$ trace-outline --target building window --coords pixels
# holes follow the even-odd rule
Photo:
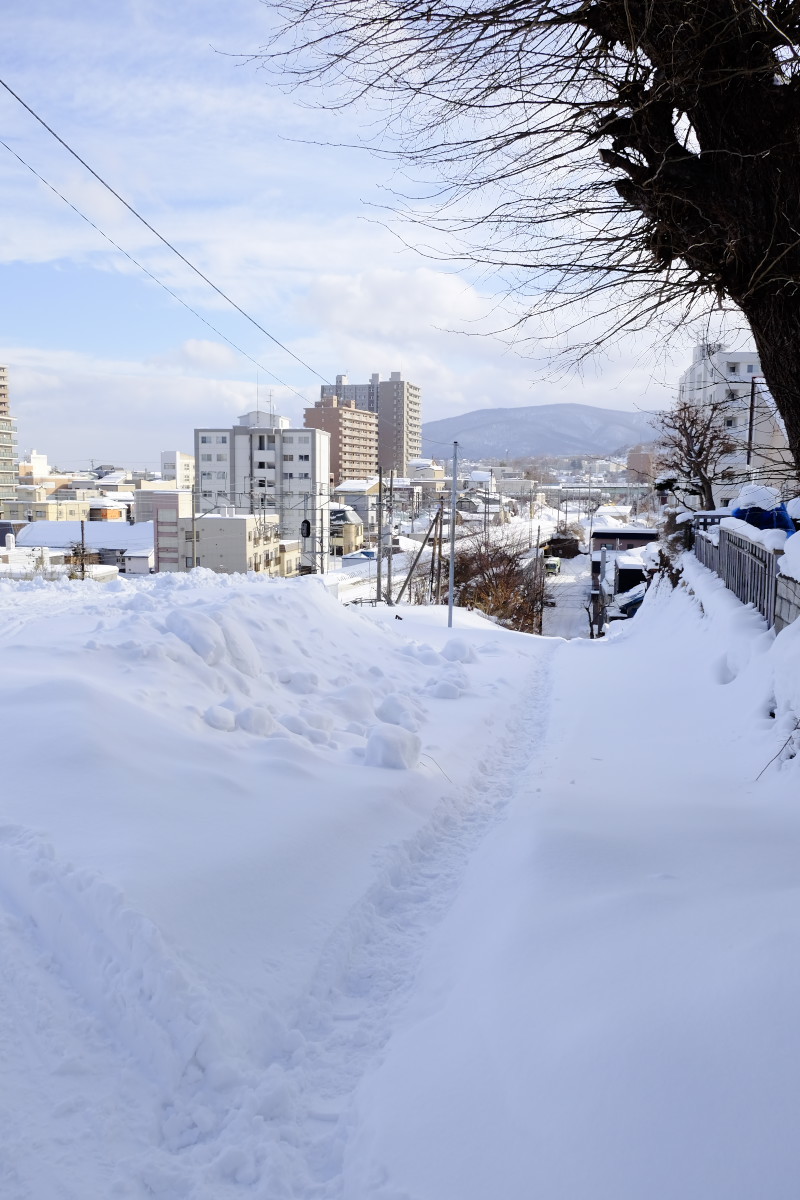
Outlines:
[[[187,569],[191,569],[194,565],[194,559],[190,556],[185,557],[185,565]]]
[[[283,460],[284,462],[293,461],[293,454],[284,454],[283,456]]]
[[[257,482],[257,486],[260,488],[265,488],[266,486],[266,480],[264,479],[259,479]]]
[[[216,458],[217,462],[227,462],[227,453],[217,453]]]
[[[266,469],[266,462],[264,461],[258,461],[256,465],[258,469]]]
[[[282,439],[285,445],[293,444],[294,440],[294,436],[286,436]]]
[[[257,450],[265,450],[265,435],[261,434],[263,435],[258,435],[258,441]]]
[[[203,491],[202,494],[202,498],[207,499],[211,499],[213,495],[214,494],[210,491]]]
[[[227,444],[227,435],[217,435],[216,440],[217,444]]]
[[[267,435],[267,448],[275,448],[275,435]]]
[[[739,362],[727,362],[727,369],[729,374],[737,374],[739,371]]]
[[[292,480],[293,478],[293,474],[291,473],[283,473],[283,479],[286,480]]]
[[[755,369],[753,364],[748,364],[747,367],[747,373],[754,373]]]
[[[217,480],[225,480],[227,476],[226,477],[226,472],[216,472],[216,476]]]
[[[201,435],[199,440],[201,444],[209,444],[213,441],[210,435]]]
[[[201,462],[212,462],[212,455],[208,453],[204,453],[200,455]]]
[[[305,435],[303,436],[299,436],[297,440],[299,444],[309,444],[310,440],[310,435]]]
[[[725,423],[725,428],[732,428],[736,427],[736,419],[731,417],[732,418],[726,418]]]
[[[309,462],[310,458],[309,454],[301,454],[297,457],[299,457],[299,461]]]

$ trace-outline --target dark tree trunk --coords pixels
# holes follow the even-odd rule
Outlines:
[[[757,302],[741,306],[751,328],[759,354],[764,377],[784,422],[790,449],[794,462],[800,470],[800,303],[797,298],[780,295],[774,298],[759,298]]]

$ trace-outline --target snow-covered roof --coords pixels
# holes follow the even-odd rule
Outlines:
[[[651,527],[627,525],[612,525],[606,526],[594,526],[592,530],[592,537],[607,536],[613,537],[650,535],[651,540],[656,538],[658,534],[657,530]]]
[[[617,565],[620,569],[644,569],[645,565],[643,554],[628,551],[617,555],[615,560]]]
[[[86,547],[93,549],[110,549],[126,551],[138,550],[143,552],[152,549],[154,542],[153,521],[143,522],[132,525],[124,520],[84,522],[84,535]],[[51,521],[43,520],[29,524],[17,533],[17,545],[22,546],[41,546],[65,548],[81,541],[81,521]]]
[[[366,492],[378,485],[378,476],[365,479],[353,479],[343,481],[335,487],[334,492]]]
[[[333,507],[333,505],[330,510],[330,521],[331,525],[342,525],[346,524],[359,525],[363,525],[362,519],[352,507],[348,506]]]

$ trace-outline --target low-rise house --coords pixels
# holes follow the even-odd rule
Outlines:
[[[362,519],[354,509],[348,506],[331,507],[330,518],[331,553],[340,556],[360,550],[364,543],[364,525]]]
[[[334,490],[332,503],[353,508],[362,520],[365,530],[372,532],[377,529],[378,515],[378,501],[379,483],[378,476],[372,476],[364,479],[356,480],[351,479],[340,483]]]
[[[145,573],[144,562],[148,573],[154,566],[154,532],[153,523],[130,524],[125,520],[95,522],[87,521],[54,521],[40,520],[27,525],[17,533],[17,547],[38,547],[71,552],[83,542],[87,554],[96,555],[96,562],[108,566],[116,566],[121,573]]]

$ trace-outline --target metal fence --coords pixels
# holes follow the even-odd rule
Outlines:
[[[742,602],[751,604],[763,615],[770,626],[774,624],[779,555],[754,542],[722,527],[719,532],[719,543],[716,547],[710,539],[699,532],[694,547],[694,552],[699,561],[718,575],[726,585]]]

